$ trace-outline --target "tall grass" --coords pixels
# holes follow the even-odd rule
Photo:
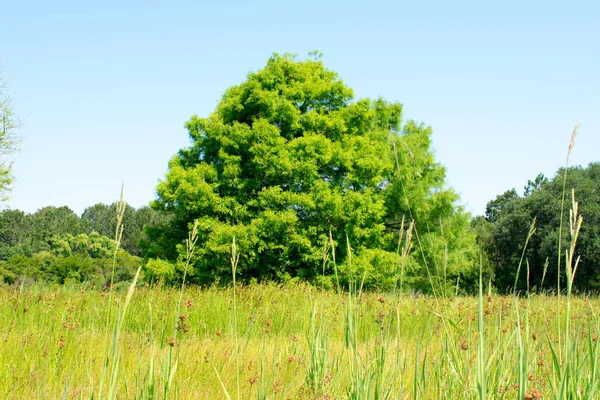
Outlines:
[[[127,292],[123,306],[119,303],[114,324],[112,337],[109,343],[103,371],[100,380],[100,384],[97,398],[101,399],[106,398],[111,400],[117,397],[117,380],[119,376],[121,356],[120,338],[128,307],[130,303],[141,270],[141,266],[137,271],[131,284]],[[107,328],[111,322],[111,313],[113,305],[113,294],[114,274],[116,266],[118,253],[123,233],[123,218],[125,209],[124,194],[124,184],[122,184],[120,200],[116,204],[116,222],[112,268],[109,292],[108,314],[106,320]],[[104,387],[106,379],[110,373],[107,395],[104,394]]]
[[[529,298],[518,298],[521,324],[516,323],[514,297],[484,296],[437,300],[430,297],[393,296],[385,293],[363,293],[360,299],[303,285],[257,284],[238,288],[239,344],[240,351],[236,362],[234,333],[230,329],[233,311],[230,287],[184,288],[183,299],[192,299],[193,305],[182,305],[190,327],[187,332],[179,331],[177,370],[171,377],[168,373],[169,337],[175,326],[179,291],[167,288],[136,288],[128,303],[125,318],[119,320],[118,343],[118,374],[112,381],[115,398],[165,398],[165,385],[168,398],[227,398],[214,369],[232,398],[237,397],[237,374],[240,382],[240,398],[276,398],[313,399],[328,395],[333,398],[371,398],[377,392],[383,398],[500,398],[513,399],[536,388],[547,398],[595,398],[599,379],[597,367],[600,299],[572,297],[570,303],[570,345],[562,349],[569,352],[569,368],[556,357],[556,313],[547,307],[553,296],[533,293]],[[105,398],[112,373],[108,373],[103,395],[99,395],[98,383],[103,373],[106,350],[103,339],[116,336],[114,328],[97,323],[107,317],[107,297],[100,292],[82,292],[69,288],[32,288],[22,292],[4,289],[0,293],[0,398],[62,398],[66,390],[70,398]],[[124,301],[125,294],[115,294]]]

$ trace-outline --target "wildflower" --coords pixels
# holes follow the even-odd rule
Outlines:
[[[180,329],[185,333],[189,332],[190,330],[190,324],[188,322],[184,322],[184,323],[178,326],[178,329]]]
[[[194,305],[193,301],[189,298],[184,302],[184,306],[189,307],[187,308],[194,306]]]
[[[527,399],[541,399],[542,397],[542,393],[535,389],[531,389],[528,393],[525,394],[524,398]]]
[[[277,393],[281,391],[282,389],[281,381],[279,380],[275,380],[277,381],[273,382],[271,386],[274,392]]]

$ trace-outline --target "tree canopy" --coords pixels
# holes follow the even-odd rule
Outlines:
[[[145,225],[155,223],[155,219],[158,218],[157,212],[148,206],[144,206],[136,209],[125,202],[124,206],[123,225],[123,232],[121,242],[121,247],[129,253],[136,256],[142,256],[142,250],[139,245],[142,238],[142,232]],[[115,238],[115,233],[117,221],[117,214],[116,203],[109,205],[99,203],[85,209],[81,217],[81,221],[85,232],[96,232],[104,236],[111,238]]]
[[[340,274],[346,281],[364,275],[367,283],[389,286],[397,272],[396,250],[399,238],[412,218],[428,249],[412,257],[407,267],[415,285],[426,276],[426,268],[433,268],[446,254],[455,261],[446,273],[451,277],[472,272],[478,253],[474,235],[469,233],[469,218],[457,206],[457,195],[444,186],[445,170],[434,158],[431,148],[431,129],[425,125],[402,119],[402,105],[380,99],[354,99],[353,91],[318,59],[299,61],[295,56],[274,54],[262,70],[249,74],[246,81],[227,90],[213,114],[205,118],[194,115],[186,124],[192,145],[182,149],[170,160],[168,174],[157,186],[157,198],[151,205],[168,217],[162,225],[147,229],[149,257],[183,259],[184,241],[194,220],[198,220],[198,242],[190,269],[191,280],[208,281],[230,277],[231,240],[236,240],[240,254],[238,270],[241,279],[301,277],[310,279],[333,274],[331,257],[324,263],[324,256],[331,237]]]
[[[110,284],[115,245],[116,213],[115,204],[107,205],[100,203],[87,208],[81,218],[68,207],[45,207],[30,215],[18,210],[0,210],[0,283],[18,284],[24,282],[77,282],[100,288]],[[143,252],[138,243],[142,236],[143,226],[154,221],[157,213],[148,207],[137,209],[125,204],[125,211],[122,222],[124,228],[118,255],[114,282],[122,282],[131,278],[142,261],[138,256]]]
[[[522,290],[528,287],[541,287],[545,289],[553,289],[557,287],[557,282],[560,216],[563,190],[564,169],[560,169],[552,179],[548,179],[541,175],[526,185],[523,195],[519,195],[515,189],[507,191],[488,203],[486,210],[485,222],[480,220],[480,240],[495,268],[495,284],[501,291],[511,290],[515,282],[517,268],[532,223],[535,218],[535,231],[527,246],[524,263],[517,281],[517,288]],[[563,223],[563,253],[569,238],[568,210],[572,204],[572,188],[579,205],[579,214],[583,216],[583,222],[575,251],[581,258],[574,284],[578,290],[600,290],[600,198],[600,163],[590,163],[587,168],[573,167],[568,170],[565,195],[565,219]],[[561,285],[564,289],[564,253],[561,268]],[[525,264],[529,263],[529,274]]]
[[[9,209],[0,211],[0,260],[5,260],[16,254],[30,256],[34,253],[49,249],[52,237],[57,236],[86,234],[97,233],[108,238],[114,239],[117,220],[116,211],[116,203],[109,205],[98,203],[85,209],[80,217],[67,206],[58,207],[50,206],[44,207],[31,214]],[[125,203],[124,206],[125,210],[122,222],[124,228],[120,246],[132,255],[141,256],[143,249],[139,246],[143,236],[142,232],[145,225],[156,223],[160,218],[156,211],[147,206],[136,209]]]

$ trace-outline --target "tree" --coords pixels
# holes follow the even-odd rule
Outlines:
[[[0,213],[0,260],[6,260],[12,256],[18,254],[31,254],[31,247],[32,243],[31,232],[31,216],[19,210],[2,210]]]
[[[69,234],[53,237],[51,241],[51,252],[58,257],[50,266],[50,272],[53,280],[63,284],[68,279],[72,282],[87,282],[97,287],[102,287],[110,285],[112,272],[113,259],[116,242],[112,239],[95,232],[89,235],[82,234],[75,236]],[[130,254],[123,249],[119,249],[116,256],[115,273],[115,283],[129,280],[134,276],[137,269],[141,264],[141,259]]]
[[[552,179],[547,179],[541,175],[526,185],[524,195],[519,196],[515,190],[508,191],[489,202],[486,211],[486,219],[491,225],[484,238],[481,234],[479,239],[485,241],[489,258],[494,266],[496,286],[503,291],[511,290],[515,282],[517,269],[532,222],[535,218],[535,232],[528,244],[517,286],[521,290],[531,287],[556,288],[558,267],[562,270],[561,277],[564,279],[564,265],[557,266],[560,216],[563,185],[564,169],[560,169]],[[575,279],[575,287],[581,290],[600,290],[600,163],[591,163],[587,168],[577,167],[570,168],[567,175],[566,196],[566,208],[570,208],[572,203],[572,188],[575,192],[575,199],[579,204],[579,212],[584,218],[575,253],[582,257]],[[568,209],[563,226],[563,253],[569,237]],[[527,263],[530,269],[527,274]],[[560,285],[564,287],[564,281]]]
[[[0,263],[0,283],[14,284],[39,282],[72,283],[84,283],[88,286],[99,288],[108,287],[112,280],[114,250],[116,245],[116,241],[96,233],[88,235],[84,234],[73,235],[69,234],[52,236],[47,242],[47,250],[42,250],[31,255],[15,254],[7,260]],[[114,283],[129,282],[141,264],[141,259],[131,255],[122,249],[118,249],[116,256],[116,261],[114,273]]]
[[[227,90],[215,112],[207,118],[193,116],[186,124],[192,144],[170,159],[168,175],[157,187],[157,198],[151,206],[169,216],[164,224],[145,229],[148,236],[160,239],[160,246],[148,247],[146,257],[184,258],[185,248],[182,244],[194,220],[198,219],[198,240],[190,271],[191,278],[199,282],[230,277],[231,242],[234,236],[240,252],[238,271],[241,279],[295,276],[309,278],[333,272],[333,265],[324,263],[324,249],[332,237],[341,275],[351,281],[359,271],[352,266],[347,249],[351,248],[354,265],[362,265],[374,284],[389,284],[396,271],[389,263],[393,259],[404,216],[407,222],[413,217],[419,230],[440,238],[443,222],[455,219],[456,234],[468,229],[468,218],[461,222],[454,216],[461,213],[455,205],[458,196],[444,187],[445,169],[435,162],[430,149],[431,128],[412,122],[402,123],[402,105],[378,99],[353,101],[353,91],[318,60],[299,61],[291,55],[273,55],[262,70],[249,74],[246,81]],[[462,241],[454,240],[450,252],[476,246],[473,237]],[[415,273],[425,275],[423,257],[414,257]],[[467,260],[456,269],[471,268],[473,260]]]
[[[30,216],[30,231],[32,243],[30,251],[34,253],[40,251],[50,249],[50,241],[52,237],[57,236],[70,234],[71,235],[77,235],[85,231],[77,214],[67,206],[58,207],[48,206],[39,210]]]
[[[48,206],[43,208],[31,215],[18,210],[4,210],[0,212],[0,260],[6,260],[14,255],[32,256],[36,252],[50,249],[50,241],[53,236],[67,234],[76,235],[83,232],[79,217],[67,206],[59,207]]]
[[[115,203],[108,205],[101,203],[99,203],[92,206],[85,208],[81,216],[81,220],[87,232],[96,232],[103,236],[114,238],[117,220]],[[127,204],[125,207],[125,213],[130,213],[130,208]]]
[[[1,74],[0,68],[0,200],[5,200],[7,192],[13,182],[12,169],[12,163],[7,160],[8,156],[16,151],[18,141],[14,133],[16,129],[19,125],[19,121],[12,110],[11,99],[7,92],[7,83],[5,78]]]
[[[124,228],[121,243],[121,247],[131,254],[136,256],[140,256],[142,252],[139,246],[144,226],[155,222],[158,212],[147,206],[136,209],[125,203],[125,208],[122,223]],[[102,235],[114,239],[117,220],[116,203],[109,205],[99,203],[85,209],[81,217],[86,232],[96,232]]]

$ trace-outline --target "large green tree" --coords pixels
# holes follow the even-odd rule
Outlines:
[[[231,243],[234,236],[240,253],[238,272],[242,278],[269,278],[295,276],[309,278],[332,273],[333,264],[323,264],[325,245],[333,238],[339,271],[344,280],[363,275],[369,284],[389,285],[397,271],[397,258],[394,253],[402,227],[405,231],[413,217],[418,231],[423,233],[425,250],[412,258],[409,269],[413,277],[425,277],[441,251],[454,255],[451,276],[472,270],[476,251],[474,235],[464,235],[469,228],[468,219],[456,206],[457,195],[444,187],[445,170],[433,159],[429,127],[410,121],[402,123],[402,105],[381,100],[353,99],[353,91],[317,59],[301,61],[290,55],[273,55],[262,70],[249,74],[246,81],[227,90],[214,113],[207,118],[193,116],[186,124],[192,144],[170,159],[168,175],[157,187],[158,198],[151,205],[169,216],[165,224],[147,229],[148,242],[154,238],[161,246],[148,247],[147,257],[182,258],[186,248],[182,245],[194,220],[198,219],[198,241],[191,267],[191,278],[200,281],[227,278],[230,274]],[[348,244],[353,256],[348,258]]]

